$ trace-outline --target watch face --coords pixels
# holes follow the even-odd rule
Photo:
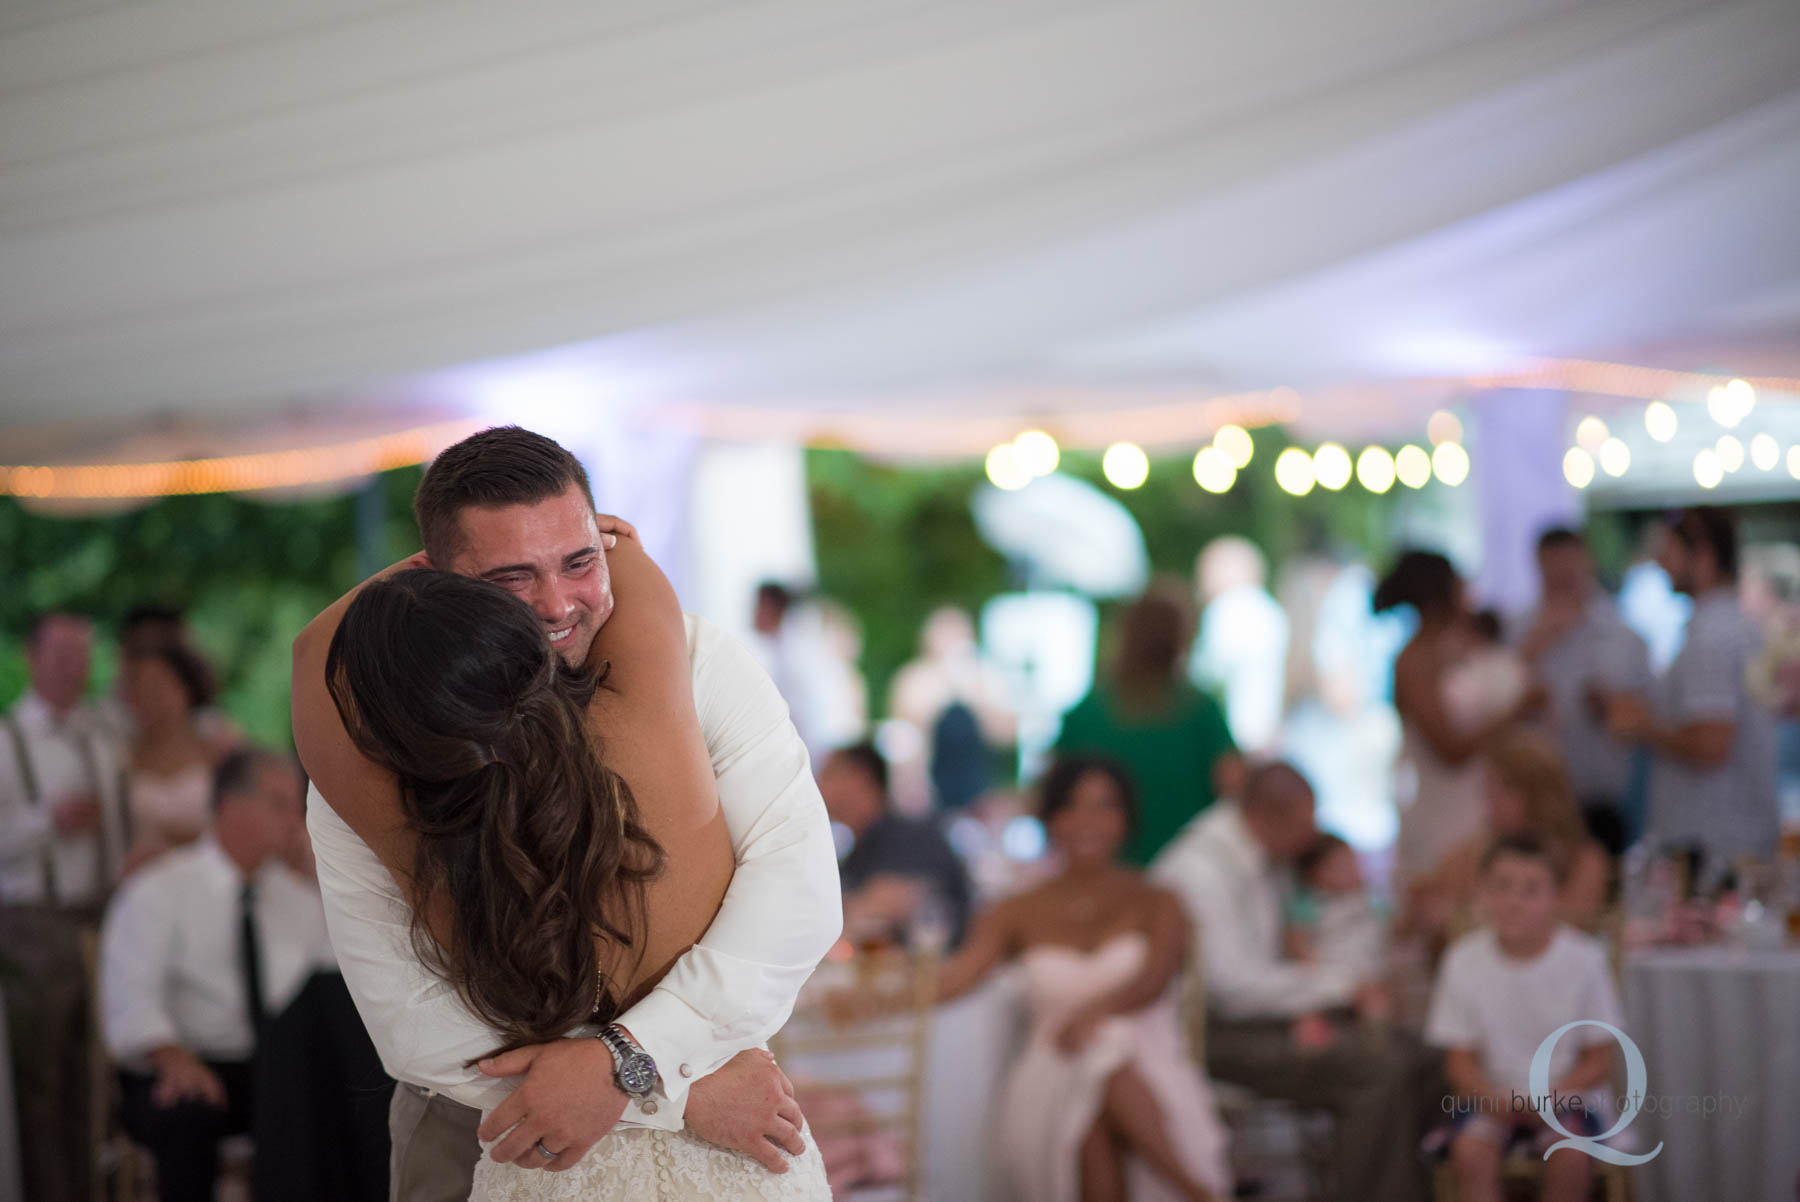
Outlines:
[[[626,1054],[618,1068],[619,1084],[624,1091],[635,1096],[646,1095],[654,1089],[657,1075],[654,1060],[646,1054],[639,1052]]]

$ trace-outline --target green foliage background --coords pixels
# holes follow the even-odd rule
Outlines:
[[[169,498],[128,514],[86,519],[38,516],[8,498],[0,498],[0,568],[7,584],[0,592],[0,705],[9,705],[26,687],[22,642],[32,613],[60,607],[91,616],[99,626],[93,688],[108,689],[114,672],[112,635],[119,618],[135,604],[171,604],[186,608],[196,641],[212,661],[221,681],[220,706],[254,738],[282,747],[290,745],[289,650],[293,638],[310,618],[359,579],[356,497],[273,505],[224,494]],[[418,548],[409,506],[421,472],[409,467],[377,478],[383,516],[377,528],[377,563],[382,566]]]

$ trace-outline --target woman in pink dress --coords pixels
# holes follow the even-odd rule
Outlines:
[[[1179,901],[1117,861],[1132,820],[1131,788],[1123,771],[1105,760],[1067,759],[1054,766],[1043,786],[1042,817],[1063,862],[1060,873],[1036,889],[998,904],[978,918],[962,949],[945,964],[940,979],[941,1000],[965,994],[1001,963],[1016,959],[1022,966],[1031,1024],[1028,1045],[1012,1071],[1003,1097],[998,1130],[999,1153],[1019,1196],[1038,1202],[1154,1202],[1221,1198],[1231,1193],[1224,1132],[1204,1076],[1190,1054],[1178,1012],[1179,977],[1189,940]]]

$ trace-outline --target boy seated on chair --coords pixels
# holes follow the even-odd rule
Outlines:
[[[1595,1137],[1606,1130],[1612,1108],[1609,1089],[1617,1041],[1610,1031],[1592,1023],[1621,1024],[1620,1008],[1603,944],[1559,922],[1557,908],[1562,867],[1549,847],[1531,835],[1497,839],[1480,863],[1485,924],[1452,944],[1439,972],[1425,1033],[1427,1041],[1446,1050],[1446,1075],[1456,1096],[1444,1099],[1451,1121],[1427,1139],[1428,1150],[1447,1154],[1456,1177],[1460,1202],[1489,1202],[1501,1198],[1501,1168],[1509,1153],[1526,1152],[1536,1159],[1565,1136]],[[1555,1150],[1543,1164],[1541,1197],[1549,1202],[1579,1202],[1587,1197],[1595,1161],[1576,1147]],[[1560,1035],[1553,1047],[1546,1079],[1532,1082],[1531,1064],[1541,1045],[1567,1023],[1585,1022]]]
[[[273,752],[251,749],[228,755],[215,774],[212,829],[196,843],[166,854],[131,877],[114,897],[103,924],[100,953],[101,1024],[108,1051],[120,1065],[121,1117],[130,1137],[153,1153],[161,1202],[212,1202],[221,1138],[250,1131],[252,1057],[267,1026],[319,966],[333,965],[319,894],[290,864],[303,837],[304,787],[297,763]]]

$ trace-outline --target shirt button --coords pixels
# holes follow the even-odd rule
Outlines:
[[[692,1078],[692,1070],[689,1064],[683,1063],[679,1068],[679,1073],[682,1078]]]
[[[647,1100],[640,1103],[641,1111],[648,1115],[652,1115],[656,1113],[658,1109],[657,1104],[652,1100]]]

